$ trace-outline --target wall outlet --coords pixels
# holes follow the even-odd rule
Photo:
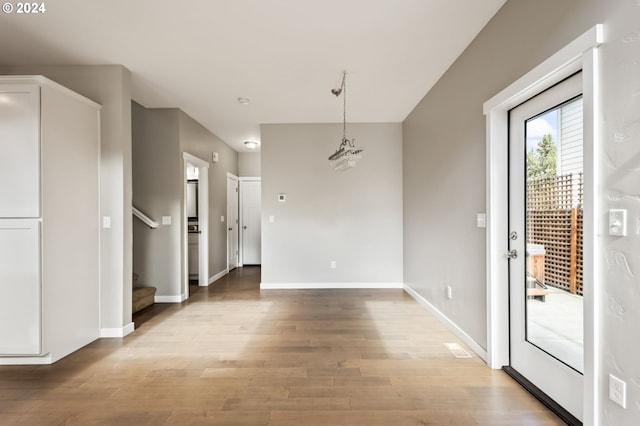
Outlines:
[[[334,260],[333,259],[330,263],[331,270],[332,269],[336,269],[337,265],[336,261]]]
[[[624,209],[610,209],[609,212],[609,235],[614,236],[627,236],[627,211]]]
[[[622,380],[611,374],[609,376],[609,398],[614,402],[622,407],[626,409],[626,383]]]
[[[447,299],[451,300],[452,298],[452,287],[448,285],[446,289],[446,291]]]
[[[162,225],[171,225],[172,221],[172,217],[170,216],[162,216]]]
[[[107,229],[110,228],[111,228],[111,217],[109,216],[103,216],[103,228]]]

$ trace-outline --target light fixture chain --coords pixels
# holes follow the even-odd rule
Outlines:
[[[346,71],[344,71],[343,74],[342,84],[343,96],[343,142],[347,140],[346,135]]]

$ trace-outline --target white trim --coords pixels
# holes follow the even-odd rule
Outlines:
[[[208,283],[209,281],[209,285],[210,285],[219,279],[225,276],[229,273],[229,270],[228,269],[224,269],[224,270],[209,278]]]
[[[154,296],[154,302],[157,303],[180,303],[187,299],[185,294],[180,294],[182,295],[161,296],[157,296],[159,295]]]
[[[375,283],[357,282],[326,282],[322,283],[260,283],[260,290],[286,289],[286,290],[309,289],[403,289],[403,283],[393,283],[379,282]]]
[[[487,223],[487,270],[486,274],[487,288],[487,341],[488,365],[492,368],[496,369],[509,364],[509,341],[508,264],[503,255],[507,250],[508,198],[507,189],[508,111],[532,96],[569,76],[583,67],[583,54],[602,43],[603,33],[602,25],[596,25],[565,47],[485,103],[482,109],[486,115],[486,129],[487,145],[486,149]]]
[[[448,328],[473,351],[483,360],[486,362],[487,358],[487,351],[462,329],[434,306],[427,300],[409,286],[405,284],[403,289],[418,302],[422,306],[434,316]]]
[[[200,232],[198,246],[198,282],[199,286],[206,286],[209,264],[209,163],[202,159],[186,152],[183,152],[183,200],[182,229],[182,288],[184,300],[188,299],[189,291],[188,248],[188,220],[186,200],[187,188],[187,168],[189,164],[197,167],[199,172],[198,196],[198,226]]]
[[[234,268],[240,267],[240,236],[239,229],[240,225],[239,192],[239,178],[235,175],[227,171],[225,180],[226,188],[225,192],[226,198],[226,224],[225,228],[226,240],[226,269],[228,270],[232,269],[229,260],[229,254],[230,256],[229,247],[230,242],[229,233],[229,226],[237,225],[236,249],[237,251]],[[230,222],[229,190],[229,180],[234,181],[236,190],[235,204],[236,210],[236,223],[234,224]]]
[[[115,338],[124,337],[128,335],[134,331],[135,327],[134,323],[132,322],[123,327],[109,328],[100,328],[100,338]]]
[[[581,69],[583,54],[589,50],[600,45],[603,41],[603,24],[598,24],[593,27],[536,67],[483,104],[483,111],[485,115],[493,111],[506,110],[513,108],[543,90],[562,80]]]
[[[51,364],[54,362],[50,353],[40,356],[29,356],[19,357],[15,356],[9,357],[0,357],[0,365],[46,365]]]
[[[598,259],[601,259],[597,216],[601,210],[597,194],[597,184],[600,180],[598,164],[601,137],[600,128],[601,113],[600,108],[600,67],[598,49],[593,48],[583,54],[583,109],[584,124],[583,143],[584,192],[583,207],[584,211],[583,228],[584,249],[583,256],[583,265],[590,265],[583,270],[583,282],[592,283],[591,289],[585,289],[583,298],[585,310],[593,315],[586,315],[584,322],[584,397],[583,421],[585,425],[599,425],[600,400],[598,396],[600,391],[601,360],[599,326],[603,317],[602,307],[604,295]]]
[[[584,166],[585,170],[584,195],[585,281],[593,283],[590,294],[585,290],[584,305],[584,352],[585,356],[584,375],[583,420],[585,424],[598,425],[600,378],[600,344],[597,328],[601,318],[602,292],[596,257],[598,249],[596,216],[599,212],[597,201],[597,163],[600,134],[599,85],[599,66],[597,48],[604,40],[603,26],[599,23],[484,104],[483,110],[486,115],[487,227],[486,279],[487,283],[487,363],[492,368],[500,368],[509,364],[509,342],[508,265],[503,255],[507,246],[507,215],[508,211],[507,178],[508,111],[532,96],[548,88],[581,69],[583,73],[584,129]]]
[[[198,168],[202,167],[209,168],[210,164],[206,161],[200,158],[186,152],[183,152],[183,159],[194,166],[198,167]]]

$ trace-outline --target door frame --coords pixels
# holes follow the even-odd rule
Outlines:
[[[228,228],[231,220],[229,213],[230,211],[228,191],[228,184],[230,179],[235,181],[237,190],[236,193],[236,205],[237,223],[235,224],[238,228],[237,229],[239,232],[240,226],[240,220],[239,205],[240,201],[239,192],[239,177],[229,172],[227,172],[225,185],[227,190],[226,197],[227,208],[226,209],[227,213],[226,220],[226,228],[227,244],[226,243],[227,251],[226,262],[227,266],[226,269],[228,273],[230,271],[229,254],[229,247],[230,243],[229,234]],[[238,253],[236,257],[236,263],[235,268],[240,267],[240,233],[238,232],[237,235],[236,245]]]
[[[599,354],[596,350],[599,346],[599,337],[596,326],[600,321],[601,293],[598,266],[596,262],[598,249],[595,216],[597,211],[596,183],[598,179],[597,154],[600,116],[599,105],[599,69],[598,47],[603,41],[603,27],[600,23],[590,29],[482,105],[486,119],[486,177],[487,199],[486,279],[487,287],[487,364],[495,370],[510,365],[509,344],[509,270],[508,262],[504,255],[508,249],[508,114],[511,109],[580,70],[583,74],[584,127],[584,248],[584,281],[593,283],[592,291],[584,294],[584,352],[585,356],[584,373],[584,407],[583,419],[586,424],[596,424],[599,402],[597,396],[598,390]]]
[[[187,191],[187,165],[190,164],[198,168],[198,189],[197,193],[198,201],[198,227],[200,234],[198,248],[199,267],[198,270],[198,286],[208,286],[209,262],[209,181],[208,173],[209,171],[209,163],[187,152],[183,152],[183,197],[182,232],[183,247],[182,260],[183,284],[183,294],[182,299],[186,300],[189,296],[188,246],[188,228],[187,205],[186,197]]]
[[[239,266],[243,266],[244,254],[244,231],[243,198],[243,184],[246,182],[261,182],[261,177],[240,177],[239,180]]]

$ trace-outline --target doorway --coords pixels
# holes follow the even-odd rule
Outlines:
[[[507,255],[509,260],[510,354],[509,371],[525,379],[575,417],[581,419],[583,408],[584,337],[583,295],[585,288],[582,271],[583,263],[583,126],[582,73],[577,73],[509,111],[509,245]]]
[[[197,282],[198,286],[209,286],[208,278],[209,220],[209,163],[189,153],[183,153],[183,219],[181,224],[183,232],[183,292],[185,299],[189,297],[189,286],[190,278]]]
[[[509,169],[509,111],[529,99],[582,70],[583,118],[583,158],[584,162],[583,203],[584,212],[583,223],[584,248],[583,255],[583,281],[588,284],[583,295],[583,325],[584,363],[582,412],[575,416],[586,424],[596,424],[601,403],[598,396],[600,369],[599,350],[601,337],[596,327],[602,315],[598,307],[602,305],[602,290],[598,270],[599,232],[594,212],[599,211],[597,202],[598,160],[597,143],[600,138],[601,112],[599,108],[599,97],[598,48],[604,39],[603,25],[599,24],[591,28],[536,67],[495,95],[482,106],[486,118],[487,140],[486,150],[487,156],[487,276],[487,363],[491,368],[498,369],[510,365],[510,301],[509,288],[510,262],[504,254],[510,251],[509,228]]]
[[[230,271],[236,268],[239,262],[239,252],[238,243],[239,239],[238,224],[239,220],[238,216],[239,206],[239,190],[238,177],[227,172],[227,270]]]

